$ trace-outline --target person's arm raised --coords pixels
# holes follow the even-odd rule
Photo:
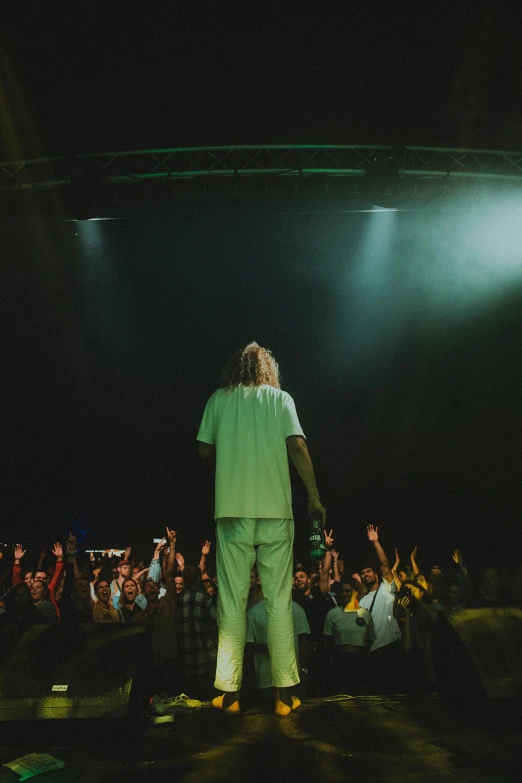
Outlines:
[[[177,532],[174,530],[170,530],[167,526],[166,531],[167,542],[170,549],[166,562],[165,576],[166,588],[166,597],[170,604],[174,604],[176,601],[176,592],[174,575],[176,568],[176,544]]]
[[[333,566],[333,571],[332,575],[335,582],[340,583],[340,573],[338,564],[339,552],[333,549],[331,550]]]
[[[391,583],[393,580],[393,575],[391,570],[385,553],[379,541],[378,532],[378,526],[368,525],[367,530],[368,538],[374,545],[380,565],[383,578],[387,583]]]
[[[306,488],[308,495],[308,514],[318,510],[322,516],[322,524],[325,525],[326,521],[326,510],[320,500],[319,491],[317,487],[313,466],[304,437],[298,436],[290,436],[286,438],[287,450],[292,461]]]
[[[154,581],[159,584],[161,580],[161,558],[163,549],[166,544],[166,538],[162,538],[157,544],[154,551],[152,559],[150,563],[148,571],[149,571],[148,578]]]
[[[13,586],[20,583],[22,581],[21,576],[21,561],[25,554],[26,550],[23,549],[21,544],[16,544],[14,550],[14,559],[12,573],[12,582]]]
[[[416,544],[410,556],[410,560],[412,569],[415,577],[416,576],[420,573],[420,570],[417,564],[416,559],[417,554],[418,550],[418,546]]]
[[[330,571],[332,559],[332,554],[331,547],[334,540],[332,536],[333,530],[328,534],[326,530],[324,530],[326,549],[325,555],[323,560],[319,562],[319,584],[321,592],[325,595],[329,594],[330,584]]]
[[[211,546],[209,540],[205,540],[202,546],[200,559],[199,564],[199,568],[202,574],[206,573],[206,567],[207,557],[210,552]]]

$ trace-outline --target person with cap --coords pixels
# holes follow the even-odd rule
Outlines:
[[[119,601],[124,581],[130,578],[131,574],[132,564],[128,558],[120,560],[117,567],[118,577],[111,582],[111,601],[113,606],[117,611],[119,608]],[[136,598],[135,602],[141,609],[145,609],[147,603],[147,599],[143,593],[139,593]],[[130,551],[126,549],[126,553]]]

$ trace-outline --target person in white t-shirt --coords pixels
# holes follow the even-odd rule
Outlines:
[[[375,631],[375,639],[370,649],[372,686],[380,692],[397,690],[401,679],[402,667],[402,652],[400,643],[401,635],[399,626],[393,615],[393,607],[396,591],[396,587],[387,557],[379,541],[378,528],[369,524],[367,531],[369,541],[373,543],[380,566],[383,581],[380,581],[376,571],[371,565],[365,565],[360,570],[360,577],[368,592],[360,601],[360,606],[370,611]]]
[[[224,693],[213,700],[213,705],[231,714],[238,714],[246,629],[246,608],[250,584],[250,572],[255,562],[263,585],[267,615],[267,636],[273,685],[276,690],[276,715],[287,715],[300,704],[287,690],[299,682],[293,638],[291,595],[294,526],[288,456],[290,456],[308,492],[309,512],[319,511],[325,525],[326,511],[320,500],[312,464],[292,397],[280,389],[278,365],[270,352],[253,342],[232,356],[223,371],[221,387],[212,395],[207,403],[197,437],[199,454],[204,458],[216,457],[215,499],[217,580],[219,585],[219,598],[217,610],[219,640],[215,686]]]
[[[268,650],[267,637],[267,612],[262,590],[260,590],[258,602],[247,612],[246,651],[253,655],[257,689],[261,691],[272,690],[272,681],[271,664]],[[310,629],[304,609],[292,600],[292,609],[295,653],[300,675],[307,674],[308,639]]]
[[[340,585],[341,603],[327,613],[324,626],[327,648],[331,655],[331,689],[333,693],[363,694],[366,689],[366,661],[369,649],[375,639],[375,634],[372,617],[368,610],[360,606],[356,580],[343,576]]]

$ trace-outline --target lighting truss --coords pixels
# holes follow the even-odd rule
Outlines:
[[[199,183],[205,193],[219,180],[223,181],[219,195],[237,192],[237,180],[263,181],[266,187],[275,180],[318,181],[328,184],[343,180],[345,186],[351,181],[351,188],[357,190],[356,183],[361,182],[379,158],[397,154],[399,179],[404,183],[420,183],[428,181],[498,181],[516,184],[522,184],[522,152],[431,147],[397,147],[373,145],[246,145],[242,146],[187,147],[102,153],[85,153],[74,158],[54,157],[12,161],[0,163],[0,199],[3,204],[17,193],[66,192],[75,181],[75,173],[79,168],[86,174],[92,191],[93,183],[105,186],[119,186],[153,182]]]

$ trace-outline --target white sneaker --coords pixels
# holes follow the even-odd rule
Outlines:
[[[198,710],[202,707],[202,702],[198,700],[190,699],[185,693],[175,697],[169,697],[165,694],[155,694],[150,701],[150,711],[157,715],[172,714],[191,714]]]

